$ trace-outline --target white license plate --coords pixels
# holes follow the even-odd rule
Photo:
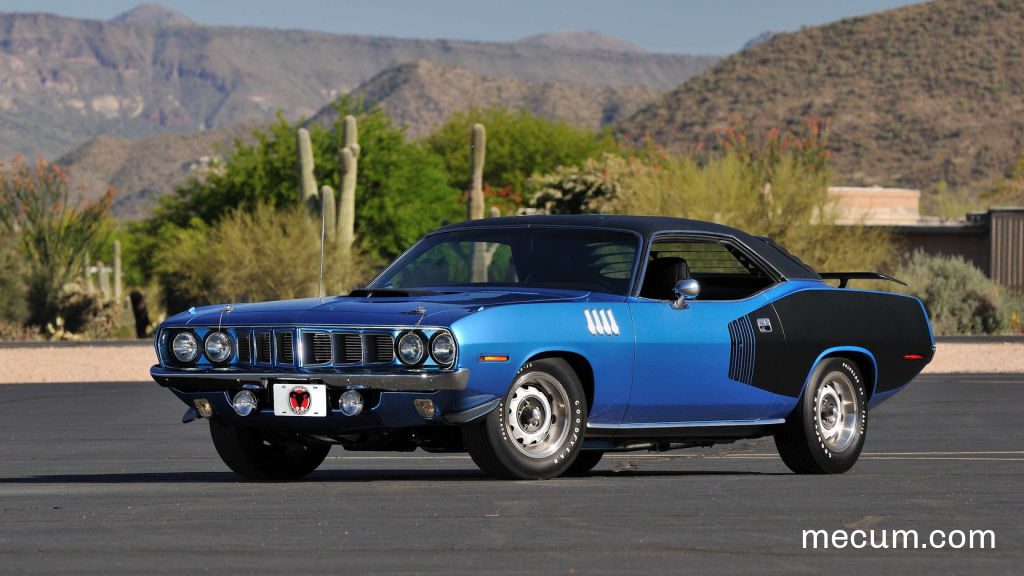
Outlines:
[[[280,416],[323,417],[327,415],[327,391],[324,385],[300,383],[292,383],[282,384],[278,383],[273,385],[274,401],[274,414]]]

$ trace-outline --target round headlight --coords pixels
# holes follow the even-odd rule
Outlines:
[[[431,344],[431,355],[436,363],[442,366],[449,366],[454,362],[456,355],[456,347],[454,339],[448,332],[440,332],[433,337]]]
[[[196,359],[198,352],[198,345],[195,336],[190,332],[179,332],[173,339],[171,349],[174,356],[179,362],[188,363]]]
[[[426,355],[426,344],[423,339],[418,333],[412,332],[407,332],[399,338],[396,348],[398,357],[404,364],[415,365],[423,361]]]
[[[205,348],[207,357],[214,363],[221,363],[225,362],[231,358],[233,351],[233,346],[232,341],[229,335],[223,332],[212,332],[206,339]]]

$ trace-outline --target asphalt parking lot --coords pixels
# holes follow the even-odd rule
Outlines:
[[[1021,574],[1024,569],[1024,434],[1020,413],[1024,403],[1024,375],[925,376],[872,414],[865,453],[853,471],[843,476],[811,477],[790,475],[767,439],[716,448],[655,454],[639,453],[608,456],[590,477],[539,482],[500,482],[482,476],[466,456],[333,452],[322,468],[304,482],[289,484],[239,483],[216,456],[203,421],[180,425],[183,405],[153,384],[0,385],[0,573],[283,573],[608,573],[838,573]],[[926,536],[931,530],[994,530],[996,549],[803,550],[804,529],[913,529]]]

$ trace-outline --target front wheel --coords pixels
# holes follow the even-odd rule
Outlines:
[[[865,438],[867,422],[867,408],[865,384],[857,366],[850,359],[836,357],[823,360],[814,371],[797,407],[775,436],[776,446],[784,462],[794,473],[809,474],[844,473],[855,464],[861,452]]]
[[[580,380],[567,362],[558,358],[548,358],[526,363],[518,372],[509,391],[497,408],[480,421],[463,426],[463,437],[466,447],[474,461],[484,471],[500,478],[513,479],[543,479],[557,477],[568,470],[580,452],[587,415],[587,403]]]
[[[325,459],[330,449],[329,444],[309,444],[294,442],[278,442],[269,440],[264,434],[253,428],[234,426],[210,419],[210,431],[215,448],[226,465],[238,475],[250,480],[273,481],[298,480],[313,472]]]

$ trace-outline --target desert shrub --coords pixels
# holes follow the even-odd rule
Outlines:
[[[13,321],[0,319],[0,341],[24,341],[43,340],[42,333],[38,326],[29,326],[17,321]]]
[[[58,301],[59,317],[62,321],[62,329],[70,335],[92,339],[112,338],[118,332],[120,325],[121,308],[114,301],[105,301],[100,293],[89,290],[81,280],[66,283],[60,290]]]
[[[157,273],[161,279],[167,311],[173,314],[194,305],[217,303],[263,301],[315,296],[318,290],[320,247],[319,221],[310,217],[305,208],[297,205],[287,209],[276,209],[266,204],[259,204],[252,210],[234,210],[213,226],[196,219],[188,227],[165,230],[163,236],[169,240],[156,249]],[[357,252],[353,260],[356,264],[347,270],[342,265],[338,245],[329,243],[325,248],[325,295],[344,292],[368,279],[370,260]]]
[[[21,252],[26,263],[26,280],[29,324],[42,325],[58,316],[61,288],[80,274],[84,255],[104,237],[107,213],[112,197],[110,192],[98,201],[84,206],[71,200],[66,174],[59,166],[40,160],[32,166],[16,158],[11,164],[0,166],[0,229],[7,234],[17,234],[21,242]]]
[[[5,234],[0,237],[0,322],[22,323],[27,317],[26,289],[24,280],[25,264],[20,252],[20,241],[16,236]]]
[[[922,196],[921,207],[924,214],[936,216],[943,220],[963,220],[968,212],[983,210],[984,206],[979,199],[966,188],[953,188],[944,182],[940,182],[933,190],[928,191]]]
[[[1010,310],[1003,291],[979,269],[958,256],[930,255],[918,250],[901,263],[895,272],[896,276],[910,285],[901,290],[919,298],[924,302],[931,318],[933,330],[937,335],[964,335],[997,333],[1005,329],[1010,318]]]
[[[889,238],[882,232],[862,226],[836,226],[838,212],[826,193],[830,176],[824,139],[814,131],[802,140],[772,133],[761,145],[751,145],[747,139],[733,132],[718,152],[699,152],[686,156],[671,156],[654,149],[630,158],[607,153],[600,160],[588,160],[579,167],[565,167],[531,180],[534,206],[542,210],[555,213],[595,212],[682,217],[717,222],[771,238],[811,265],[821,270],[875,270],[891,256]]]
[[[982,193],[983,204],[987,206],[1011,206],[1024,204],[1024,152],[1021,152],[1013,165],[1008,168],[1003,179],[990,189]]]

